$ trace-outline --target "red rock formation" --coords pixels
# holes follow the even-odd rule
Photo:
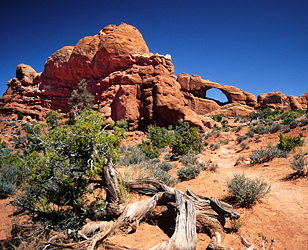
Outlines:
[[[131,129],[143,129],[148,125],[155,122],[159,125],[175,124],[179,119],[183,119],[194,126],[199,126],[203,131],[207,127],[211,128],[214,124],[203,115],[210,112],[224,112],[242,115],[251,111],[253,107],[263,108],[268,106],[282,108],[288,104],[291,108],[307,107],[307,99],[308,95],[304,95],[299,98],[291,97],[286,98],[284,95],[275,93],[258,97],[258,105],[255,96],[235,87],[222,85],[202,79],[198,76],[181,73],[177,78],[174,74],[174,67],[171,61],[171,57],[150,53],[146,44],[140,32],[132,26],[123,23],[118,26],[110,25],[101,30],[97,35],[84,37],[74,46],[67,46],[58,50],[46,61],[44,71],[38,74],[32,67],[22,64],[18,65],[15,78],[9,81],[7,90],[0,99],[0,112],[5,115],[20,112],[40,121],[51,110],[61,110],[65,113],[69,111],[68,101],[72,91],[82,79],[87,79],[87,88],[96,97],[93,101],[95,107],[103,116],[117,120],[124,119],[128,121]],[[221,103],[206,97],[206,91],[212,88],[216,88],[222,91],[228,99],[227,103]]]

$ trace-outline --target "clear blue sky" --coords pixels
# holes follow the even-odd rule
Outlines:
[[[101,29],[109,24],[114,24],[118,25],[123,22],[133,25],[141,32],[151,52],[163,54],[171,54],[177,75],[182,72],[199,75],[203,78],[226,85],[235,86],[256,95],[277,90],[285,94],[298,96],[308,91],[308,0],[211,0],[189,1],[174,0],[138,1],[112,1],[44,0],[18,0],[0,1],[0,97],[7,88],[6,83],[15,76],[16,66],[20,63],[30,64],[37,72],[42,72],[47,58],[63,46],[74,45],[84,36],[97,34]]]

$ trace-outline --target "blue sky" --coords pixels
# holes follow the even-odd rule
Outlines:
[[[226,85],[235,86],[256,95],[263,93],[268,93],[276,90],[288,95],[298,96],[308,91],[308,0],[214,0],[192,1],[171,0],[141,1],[103,1],[39,0],[0,1],[0,97],[7,88],[6,83],[15,76],[16,67],[20,62],[30,65],[38,72],[42,72],[47,58],[63,46],[74,45],[85,36],[97,34],[101,29],[109,24],[114,24],[118,25],[123,22],[133,25],[141,32],[151,52],[163,54],[171,54],[176,76],[182,72],[199,75],[203,78]],[[214,98],[222,100],[213,93]]]

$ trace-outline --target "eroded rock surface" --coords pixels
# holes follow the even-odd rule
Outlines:
[[[181,73],[177,78],[174,74],[174,68],[169,55],[164,56],[150,52],[140,32],[133,26],[123,23],[119,26],[109,25],[100,31],[97,35],[84,37],[74,46],[67,46],[58,50],[46,61],[43,73],[38,73],[30,66],[23,64],[17,65],[16,77],[8,82],[8,89],[0,99],[0,111],[4,116],[20,112],[40,121],[51,110],[60,110],[66,114],[70,109],[68,103],[71,93],[82,79],[86,79],[88,90],[96,97],[93,101],[95,107],[103,116],[117,120],[124,119],[128,121],[131,129],[144,129],[147,125],[155,123],[162,126],[176,123],[179,119],[183,119],[192,125],[200,127],[203,131],[213,126],[211,120],[205,117],[204,114],[216,112],[226,112],[232,114],[248,115],[253,108],[262,109],[266,107],[270,107],[283,109],[288,107],[294,109],[307,108],[308,93],[298,98],[292,96],[286,97],[281,93],[275,92],[269,94],[259,95],[257,100],[255,96],[236,87],[223,85],[203,79],[199,76]],[[223,103],[206,97],[207,91],[212,88],[219,89],[226,97],[228,101]]]

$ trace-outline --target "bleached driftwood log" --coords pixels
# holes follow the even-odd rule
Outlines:
[[[169,217],[171,216],[175,222],[174,232],[168,240],[160,243],[149,250],[191,250],[196,249],[197,239],[197,232],[206,232],[212,239],[207,249],[218,250],[230,250],[233,249],[222,245],[225,234],[223,227],[225,223],[224,217],[239,218],[239,213],[230,205],[213,198],[206,197],[195,193],[189,189],[184,193],[168,186],[158,181],[146,179],[128,183],[127,184],[131,190],[137,191],[149,195],[153,195],[151,198],[126,205],[125,207],[121,207],[120,211],[121,215],[113,222],[89,222],[77,233],[86,240],[80,242],[67,244],[60,244],[50,241],[46,243],[69,248],[76,248],[93,249],[98,242],[103,241],[105,249],[122,250],[131,248],[124,246],[114,244],[105,239],[112,233],[118,229],[125,233],[129,233],[137,230],[140,222],[146,219],[150,220],[163,215],[166,210],[173,206],[173,209],[167,213]],[[93,234],[96,230],[100,231],[91,237],[87,234]],[[118,197],[110,194],[116,202]],[[115,209],[118,204],[110,203],[115,205]],[[175,206],[169,204],[175,204]]]

